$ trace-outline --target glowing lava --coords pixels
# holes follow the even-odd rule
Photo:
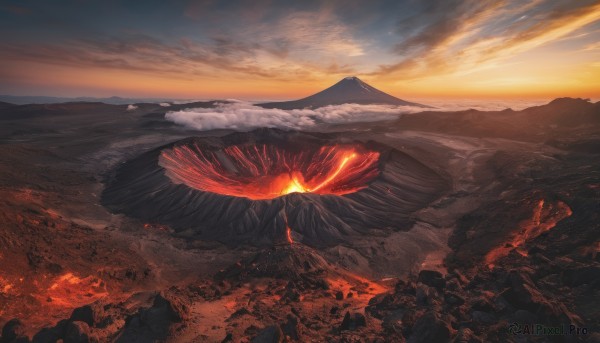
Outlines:
[[[287,240],[289,244],[293,244],[294,243],[291,233],[291,228],[288,226],[286,226],[286,232]]]
[[[544,199],[540,199],[537,204],[530,219],[522,221],[519,225],[519,230],[513,234],[507,243],[489,251],[485,258],[485,263],[489,268],[493,268],[495,261],[503,257],[507,256],[510,252],[514,250],[523,256],[527,256],[527,250],[522,247],[529,241],[537,237],[543,233],[555,227],[558,222],[572,215],[572,211],[570,207],[563,202],[559,201],[555,203],[546,203]]]
[[[178,146],[162,151],[159,162],[166,170],[169,177],[174,183],[181,183],[198,190],[238,197],[244,197],[254,200],[271,199],[292,193],[309,193],[342,195],[355,192],[366,187],[379,173],[378,167],[379,153],[348,145],[340,145],[324,146],[312,151],[306,150],[289,150],[275,145],[257,144],[234,145],[216,151],[203,149],[194,144]]]

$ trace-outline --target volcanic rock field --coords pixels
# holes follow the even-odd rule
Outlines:
[[[196,131],[163,119],[168,111],[215,106],[212,101],[166,107],[149,103],[136,104],[136,108],[98,103],[0,106],[0,312],[1,342],[382,342],[599,342],[600,232],[600,103],[566,98],[526,110],[442,112],[423,107],[423,112],[370,123],[323,124],[308,130],[255,129],[244,132],[225,130]],[[579,334],[528,336],[510,330],[512,323],[542,323],[547,326],[579,329]]]

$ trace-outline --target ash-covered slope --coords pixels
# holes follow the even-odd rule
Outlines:
[[[515,111],[508,109],[501,111],[487,111],[469,110],[454,112],[426,111],[414,116],[403,116],[397,119],[393,124],[387,123],[380,128],[385,131],[390,125],[408,130],[438,132],[453,135],[479,137],[498,137],[526,141],[543,141],[552,140],[556,146],[556,142],[578,140],[573,134],[573,130],[578,130],[580,134],[586,133],[588,139],[595,136],[600,127],[600,102],[595,103],[585,99],[565,98],[558,98],[544,105],[527,108],[520,111]]]
[[[9,108],[15,106],[15,105],[11,103],[3,102],[0,101],[0,109]]]
[[[320,92],[305,98],[293,101],[264,103],[257,106],[268,108],[275,108],[287,110],[291,109],[316,108],[331,105],[336,105],[348,103],[363,104],[383,104],[407,106],[414,106],[426,108],[430,106],[428,106],[403,100],[390,95],[375,88],[362,81],[356,77],[346,77],[334,85]]]
[[[410,156],[384,145],[373,143],[364,144],[363,148],[380,153],[377,177],[364,188],[350,194],[339,195],[307,193],[292,193],[270,199],[256,200],[204,191],[173,181],[159,162],[162,151],[171,151],[175,147],[195,146],[201,151],[221,156],[226,147],[259,147],[270,145],[294,152],[298,155],[311,154],[325,146],[340,144],[362,144],[334,135],[287,132],[270,129],[262,129],[247,133],[237,133],[219,138],[203,138],[193,137],[167,145],[146,153],[122,165],[108,182],[102,198],[103,204],[113,211],[126,214],[149,223],[167,224],[180,235],[219,241],[229,245],[248,244],[269,246],[275,243],[291,240],[313,246],[331,246],[348,240],[350,236],[405,230],[411,227],[411,214],[436,199],[449,188],[446,179]],[[222,159],[219,163],[226,164]]]

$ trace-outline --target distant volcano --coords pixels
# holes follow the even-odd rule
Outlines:
[[[275,108],[288,110],[291,109],[314,108],[322,107],[330,105],[338,105],[347,103],[364,104],[383,104],[407,106],[415,106],[428,108],[428,106],[403,100],[390,95],[375,88],[360,80],[359,78],[352,76],[343,79],[334,85],[320,92],[305,98],[293,101],[279,102],[275,102],[259,104],[259,106],[266,108]]]

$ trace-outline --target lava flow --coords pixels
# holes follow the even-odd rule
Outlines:
[[[180,183],[199,190],[220,194],[257,200],[271,199],[292,193],[309,193],[342,195],[355,192],[366,187],[379,174],[378,167],[379,153],[365,150],[355,146],[334,145],[321,147],[312,151],[292,151],[275,145],[257,144],[236,145],[227,147],[217,151],[206,151],[194,144],[175,147],[162,151],[159,164],[166,169],[168,175],[173,182]]]
[[[570,207],[563,202],[559,201],[555,203],[546,203],[544,199],[540,199],[535,208],[531,218],[523,221],[519,224],[520,230],[514,233],[507,243],[489,251],[485,258],[485,262],[489,268],[493,268],[495,261],[507,255],[513,250],[525,257],[528,252],[522,248],[524,244],[545,232],[555,227],[558,222],[572,215],[572,211]]]

